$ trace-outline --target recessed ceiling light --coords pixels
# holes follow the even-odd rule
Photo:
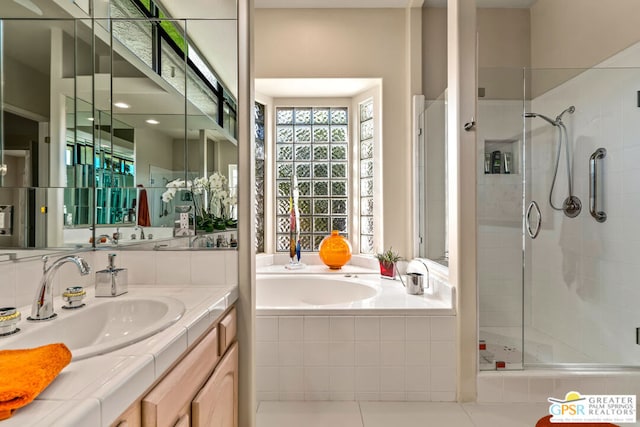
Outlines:
[[[158,121],[154,119],[148,119],[147,118],[146,123],[154,125],[159,124],[159,121]]]
[[[122,102],[117,102],[113,104],[115,105],[114,106],[118,108],[127,109],[131,107],[127,104]]]

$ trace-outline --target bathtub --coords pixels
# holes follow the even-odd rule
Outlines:
[[[359,274],[333,272],[322,274],[286,273],[288,274],[261,273],[257,274],[256,287],[256,301],[257,315],[273,315],[344,314],[348,312],[361,315],[370,314],[429,314],[454,315],[452,290],[445,285],[434,285],[436,290],[433,294],[427,294],[420,296],[407,294],[399,280],[388,280],[380,278],[377,273]]]
[[[282,266],[274,265],[258,269],[256,286],[256,383],[258,400],[345,400],[456,401],[455,313],[454,292],[446,283],[433,280],[434,295],[407,295],[400,281],[382,279],[376,270],[351,267],[337,272],[327,270],[320,266],[309,266],[303,271],[285,271]]]

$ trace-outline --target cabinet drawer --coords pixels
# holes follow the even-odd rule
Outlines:
[[[236,324],[237,320],[236,308],[234,306],[222,319],[219,323],[218,330],[219,328],[219,337],[220,343],[219,347],[220,355],[223,355],[232,343],[236,340],[237,328]]]
[[[189,403],[208,378],[219,360],[218,351],[218,336],[217,329],[213,329],[186,355],[184,359],[169,372],[156,387],[145,396],[142,401],[142,411],[143,427],[173,427],[183,414],[183,408],[189,408]]]
[[[194,399],[191,407],[192,427],[236,427],[238,416],[238,344],[234,343],[216,368],[213,374]]]

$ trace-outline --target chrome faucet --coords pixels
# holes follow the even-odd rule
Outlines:
[[[85,275],[89,274],[91,270],[89,264],[82,258],[78,256],[66,256],[58,259],[49,266],[47,266],[48,256],[43,256],[43,275],[35,297],[32,306],[31,316],[26,320],[34,321],[51,320],[58,315],[54,312],[53,303],[53,295],[52,280],[55,273],[61,265],[72,261],[78,268],[81,275]]]
[[[139,229],[140,231],[140,240],[145,240],[145,235],[143,227],[139,225],[135,225],[137,226],[133,229]]]

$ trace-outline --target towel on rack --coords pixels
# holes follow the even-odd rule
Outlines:
[[[138,207],[137,224],[141,226],[147,226],[145,227],[151,226],[151,222],[148,201],[146,189],[142,185],[138,185],[138,187],[141,187],[139,194],[138,201],[139,199]]]
[[[9,418],[15,410],[30,403],[53,381],[63,368],[69,364],[72,356],[70,351],[63,343],[57,343],[31,349],[11,350],[0,350],[0,421]]]

